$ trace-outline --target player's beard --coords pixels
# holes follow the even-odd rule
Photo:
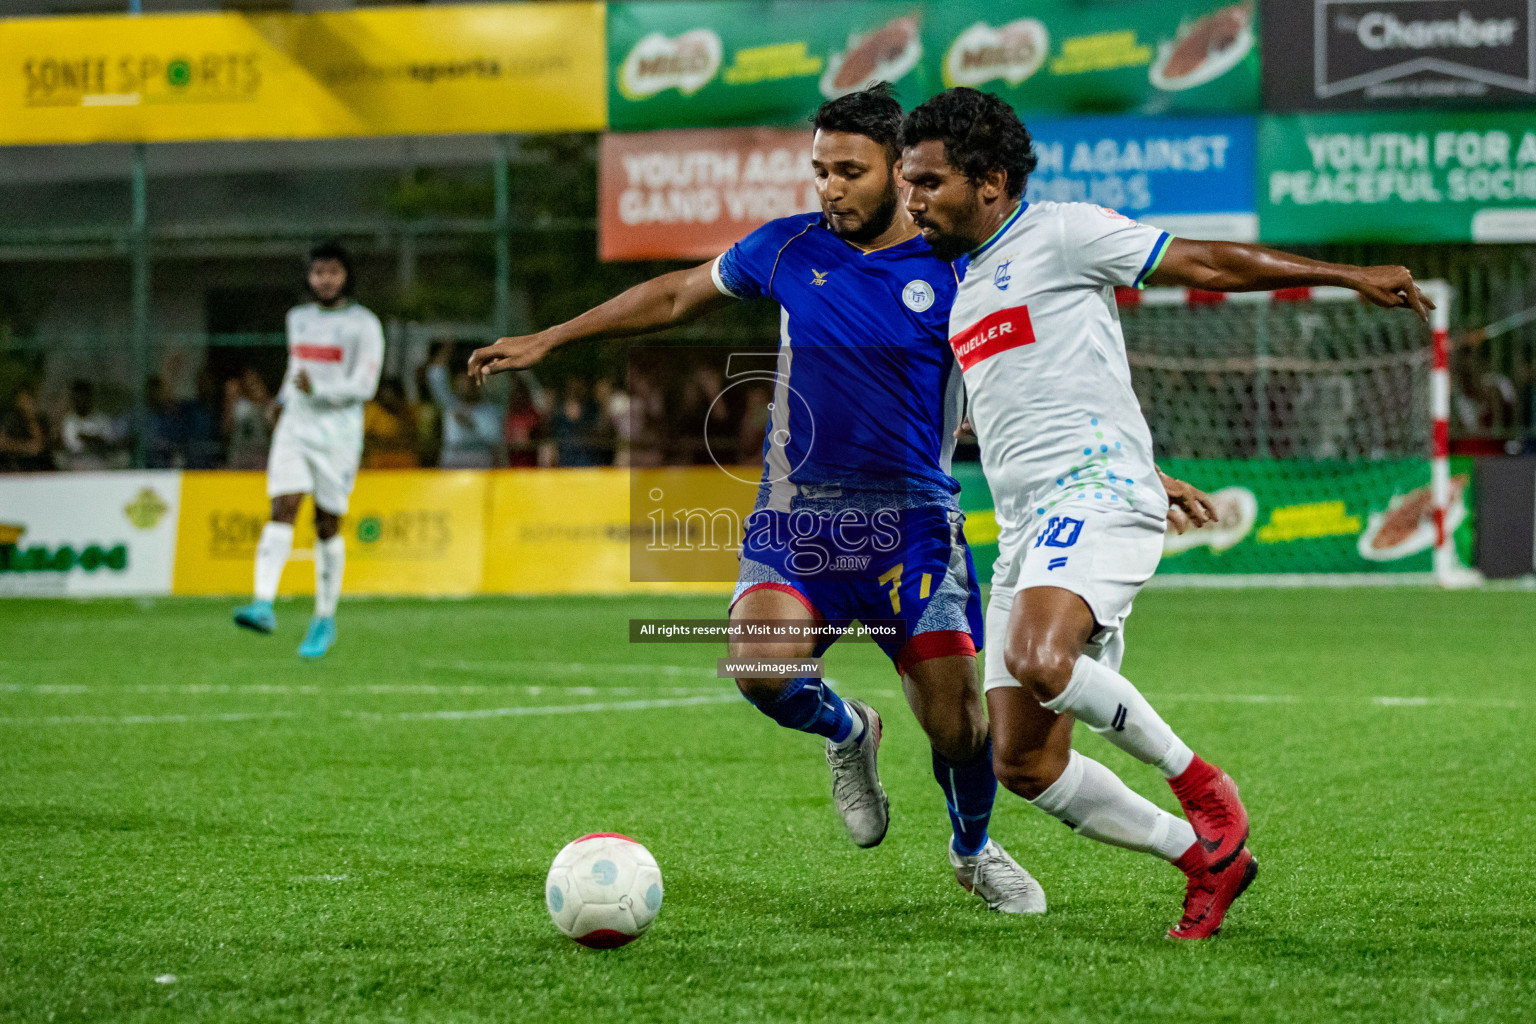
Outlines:
[[[880,237],[891,225],[898,211],[899,197],[893,184],[887,191],[880,204],[863,225],[851,232],[840,233],[839,237],[857,245],[865,245]]]
[[[976,248],[979,242],[961,234],[950,232],[925,235],[935,256],[943,261],[953,261]],[[970,190],[968,202],[963,217],[953,218],[956,224],[965,222],[974,223],[979,215],[979,196],[974,188]]]

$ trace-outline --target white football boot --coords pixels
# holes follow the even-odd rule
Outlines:
[[[949,859],[955,871],[956,879],[963,888],[982,898],[990,910],[1010,914],[1044,914],[1047,909],[1046,897],[1039,883],[991,838],[975,856],[961,857],[949,845]]]
[[[826,758],[832,772],[832,786],[835,805],[853,841],[858,847],[869,848],[877,845],[884,839],[889,823],[889,800],[879,780],[876,762],[882,727],[879,715],[863,701],[848,699],[845,704],[864,721],[865,731],[858,743],[845,749],[839,749],[829,739],[826,744]]]

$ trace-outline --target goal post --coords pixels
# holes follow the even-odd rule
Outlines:
[[[1478,579],[1461,563],[1451,537],[1449,525],[1452,501],[1449,446],[1450,384],[1449,360],[1450,356],[1449,330],[1452,290],[1446,281],[1434,280],[1421,284],[1421,290],[1436,306],[1430,313],[1432,342],[1431,401],[1432,431],[1431,479],[1435,536],[1433,564],[1437,582],[1446,587],[1458,587],[1476,583]]]
[[[1428,327],[1405,310],[1381,310],[1347,288],[1317,288],[1245,293],[1214,293],[1178,287],[1116,293],[1133,383],[1150,426],[1161,467],[1215,494],[1223,521],[1215,527],[1168,538],[1160,576],[1189,583],[1227,584],[1438,582],[1451,587],[1475,580],[1457,553],[1457,532],[1467,533],[1468,480],[1451,472],[1448,436],[1449,409],[1448,332],[1452,289],[1442,280],[1419,285],[1435,306]]]

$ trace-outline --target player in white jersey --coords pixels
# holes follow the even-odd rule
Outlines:
[[[951,344],[961,365],[1001,532],[986,623],[985,680],[998,781],[1085,836],[1164,857],[1188,878],[1183,916],[1168,934],[1177,939],[1209,938],[1258,871],[1248,843],[1248,817],[1230,776],[1194,755],[1119,670],[1124,647],[1121,630],[1135,596],[1160,561],[1164,531],[1216,520],[1208,497],[1157,472],[1150,433],[1132,387],[1113,289],[1157,283],[1229,292],[1329,285],[1351,287],[1379,306],[1411,309],[1427,320],[1428,303],[1405,268],[1330,265],[1250,245],[1180,240],[1096,205],[1023,202],[1025,183],[1035,164],[1028,132],[1006,102],[970,89],[951,89],[915,109],[904,122],[902,175],[910,186],[907,207],[935,251],[964,271],[950,315]],[[1163,770],[1188,819],[1172,816],[1134,793],[1106,767],[1070,749],[1072,720],[1079,720],[1134,757]]]
[[[354,301],[351,257],[341,245],[330,242],[317,245],[309,252],[307,282],[315,301],[290,310],[287,319],[289,361],[278,399],[282,413],[272,439],[266,486],[271,503],[271,518],[262,531],[256,555],[254,601],[235,610],[235,624],[260,633],[272,633],[276,624],[272,603],[292,545],[294,525],[304,494],[314,498],[316,593],[314,615],[298,654],[309,659],[324,656],[336,640],[335,616],[346,554],[339,520],[346,514],[362,452],[364,407],[377,390],[383,355],[383,331],[377,316]]]

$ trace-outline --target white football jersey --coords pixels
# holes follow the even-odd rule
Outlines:
[[[289,360],[279,397],[283,410],[278,430],[294,439],[324,446],[362,444],[364,407],[376,392],[382,365],[384,342],[381,322],[370,310],[355,302],[335,310],[327,310],[312,302],[289,310],[287,321]],[[307,371],[313,393],[306,395],[293,384],[300,370]]]
[[[1162,522],[1168,501],[1155,470],[1151,436],[1134,392],[1114,293],[1115,287],[1141,287],[1162,257],[1171,236],[1089,203],[1024,203],[986,244],[970,255],[950,317],[951,345],[963,370],[969,401],[969,417],[979,439],[984,470],[992,493],[1003,545],[1059,504],[1068,502],[1141,512]]]

